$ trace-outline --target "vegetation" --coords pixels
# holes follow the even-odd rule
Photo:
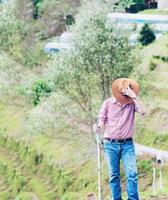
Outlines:
[[[144,46],[145,46],[153,42],[156,38],[154,32],[149,26],[148,24],[145,24],[142,28],[141,32],[140,30],[140,35],[139,39],[138,39],[140,43]]]
[[[168,47],[168,34],[147,46],[131,48],[128,42],[127,34],[115,24],[111,26],[106,21],[106,14],[113,6],[108,0],[108,6],[100,3],[90,4],[89,9],[84,5],[76,17],[81,1],[56,1],[49,1],[11,0],[0,4],[0,42],[1,46],[0,53],[0,153],[0,199],[28,200],[32,199],[49,200],[55,199],[68,200],[83,200],[88,192],[97,192],[97,175],[96,146],[90,133],[90,126],[93,122],[87,120],[96,116],[100,105],[103,99],[110,95],[110,82],[116,78],[122,76],[133,77],[141,84],[141,95],[149,110],[147,117],[140,120],[137,115],[136,135],[135,140],[140,143],[162,149],[168,150],[167,101],[167,75],[168,61],[167,57]],[[74,37],[74,46],[68,53],[63,52],[54,56],[45,55],[42,48],[46,42],[61,34],[64,30],[72,30]],[[141,197],[146,200],[151,199],[152,177],[152,170],[153,162],[148,156],[138,157],[139,183]],[[103,192],[103,196],[107,199],[111,198],[108,184],[108,174],[106,160],[102,156]],[[158,191],[155,199],[159,200],[159,197],[166,200],[167,188],[167,166],[162,166],[164,195]],[[125,192],[125,179],[121,168],[122,188]],[[126,191],[123,195],[126,199]],[[75,22],[73,26],[67,27]],[[70,22],[65,21],[70,18]]]
[[[57,1],[53,0],[47,1],[49,0],[44,0],[39,4],[38,5],[38,12],[40,16],[38,19],[38,21],[40,28],[39,32],[40,30],[43,39],[45,38],[49,38],[58,35],[60,35],[62,32],[67,30],[70,24],[71,25],[72,24],[74,20],[74,16],[78,11],[79,7],[81,3],[81,0],[70,1],[66,0],[59,0]]]
[[[36,81],[32,87],[33,97],[33,104],[36,105],[40,102],[40,98],[44,96],[48,96],[51,92],[52,90],[50,86],[49,88],[49,85],[43,80],[38,80],[37,83]]]
[[[155,14],[164,15],[168,15],[168,11],[167,10],[153,9],[147,9],[138,13],[145,14]]]
[[[134,2],[134,0],[120,0],[119,2],[121,6],[122,6],[127,9],[127,8],[131,8],[130,7]]]
[[[144,144],[153,146],[167,150],[168,146],[167,145],[167,141],[166,136],[168,132],[167,127],[167,115],[166,113],[168,108],[165,103],[167,100],[167,93],[165,92],[167,87],[167,63],[166,59],[167,55],[166,52],[168,51],[167,40],[168,36],[166,35],[158,41],[146,47],[142,51],[142,55],[143,57],[141,65],[139,65],[138,70],[139,77],[141,77],[145,69],[145,75],[143,75],[144,79],[141,79],[140,82],[142,86],[148,85],[148,88],[144,87],[145,89],[144,93],[145,93],[144,97],[148,103],[148,115],[142,122],[138,122],[137,129],[137,141]],[[157,122],[157,121],[159,121],[159,127]]]
[[[73,46],[71,50],[63,53],[56,56],[51,68],[51,77],[54,81],[56,89],[61,91],[79,105],[86,116],[88,120],[88,124],[92,127],[95,116],[95,108],[96,100],[103,100],[111,95],[111,82],[118,77],[128,77],[137,62],[132,52],[132,47],[129,43],[127,34],[115,24],[113,25],[107,22],[107,18],[106,16],[108,11],[105,7],[101,8],[96,4],[91,3],[88,5],[83,7],[76,19],[76,23],[73,27],[72,30],[74,37]],[[94,10],[88,9],[94,6]]]

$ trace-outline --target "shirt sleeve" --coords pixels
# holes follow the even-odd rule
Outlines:
[[[135,112],[137,112],[142,115],[144,114],[141,114],[141,111],[140,113],[139,109],[135,103],[134,104],[134,108]]]
[[[135,112],[139,112],[139,110],[135,103],[134,104],[134,108]]]
[[[101,126],[105,125],[107,118],[107,103],[108,102],[104,101],[99,112],[98,119],[98,126],[103,127]]]

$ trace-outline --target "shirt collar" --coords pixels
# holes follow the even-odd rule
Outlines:
[[[112,102],[113,104],[117,104],[123,107],[124,107],[129,104],[131,103],[127,103],[122,105],[118,102],[117,101],[115,97],[112,97]]]
[[[117,103],[117,101],[115,97],[112,97],[112,102],[113,104]]]

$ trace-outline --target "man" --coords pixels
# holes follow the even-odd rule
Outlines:
[[[132,138],[133,137],[134,121],[135,111],[143,115],[145,114],[145,108],[143,104],[140,100],[138,96],[139,90],[139,86],[136,81],[129,79],[125,78],[121,78],[114,81],[112,85],[112,92],[114,97],[109,98],[105,100],[100,110],[98,118],[99,120],[97,127],[98,131],[105,125],[105,132],[103,136],[104,140],[103,139],[104,150],[109,170],[109,184],[112,195],[114,200],[122,200],[121,192],[120,179],[120,159],[123,165],[126,178],[127,188],[128,200],[139,200],[138,187],[137,169],[136,164],[136,160],[134,144]]]

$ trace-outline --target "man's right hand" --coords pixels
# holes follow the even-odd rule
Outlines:
[[[95,125],[94,123],[93,128],[94,133],[100,133],[101,131],[101,127],[96,124]]]
[[[101,137],[101,127],[96,124],[95,125],[94,123],[93,128],[94,133],[98,135],[98,139],[97,137],[98,141],[97,141],[99,144],[99,146],[102,151],[103,149],[103,141]]]

